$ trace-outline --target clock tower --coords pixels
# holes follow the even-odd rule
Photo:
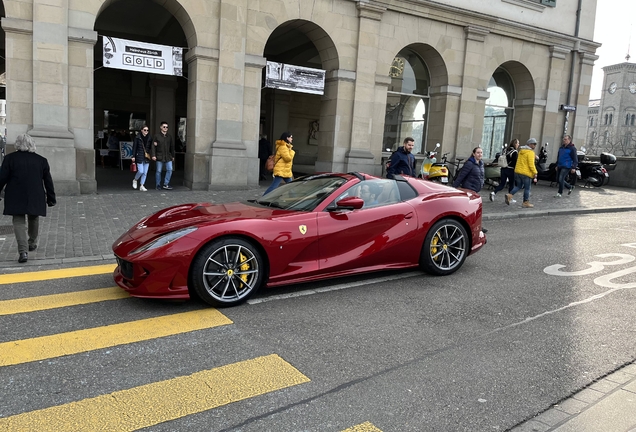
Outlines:
[[[591,100],[588,110],[587,137],[585,145],[589,154],[598,155],[603,151],[612,153],[618,156],[636,156],[636,64],[626,62],[604,67],[604,78],[603,89],[600,100]]]

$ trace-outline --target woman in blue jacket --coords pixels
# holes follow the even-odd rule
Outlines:
[[[453,183],[453,187],[459,187],[477,192],[480,191],[484,184],[485,172],[484,164],[482,160],[483,156],[483,149],[477,146],[473,151],[471,157],[468,158]]]

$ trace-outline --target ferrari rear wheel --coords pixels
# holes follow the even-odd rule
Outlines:
[[[466,230],[458,221],[451,219],[444,219],[434,224],[427,234],[422,249],[420,259],[420,266],[428,273],[436,275],[448,275],[453,273],[461,267],[467,256],[469,247],[469,242]]]
[[[212,242],[202,249],[193,261],[192,268],[192,281],[195,292],[206,303],[219,307],[225,307],[237,305],[245,301],[259,289],[264,277],[264,267],[263,260],[257,249],[247,241],[237,238],[226,238]]]

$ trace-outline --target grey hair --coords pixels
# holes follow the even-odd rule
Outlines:
[[[34,139],[30,135],[26,134],[20,134],[16,139],[15,143],[15,147],[16,151],[25,151],[33,153],[36,151],[36,147]]]

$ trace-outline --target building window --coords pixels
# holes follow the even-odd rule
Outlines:
[[[611,125],[613,121],[613,114],[609,114],[609,125]]]
[[[485,159],[494,157],[497,152],[500,152],[505,143],[509,140],[511,133],[512,122],[514,110],[512,103],[515,97],[513,81],[508,73],[503,68],[498,68],[492,76],[488,85],[488,91],[490,95],[486,102],[482,139],[481,146],[483,150],[483,156]]]
[[[625,121],[625,125],[629,125],[630,117],[629,113],[628,115],[627,113]]]
[[[430,76],[426,65],[419,55],[410,49],[406,48],[399,52],[395,58],[389,72],[391,83],[387,92],[384,133],[382,151],[395,151],[406,137],[413,137],[415,141],[413,153],[423,153],[426,138],[429,100],[428,91]]]
[[[604,119],[604,125],[607,125],[608,124],[608,120],[609,118],[608,114],[605,114]]]
[[[631,125],[634,126],[636,121],[636,115],[634,114],[632,114],[631,117]]]
[[[593,125],[593,117],[590,117],[589,122],[589,126],[592,127]]]

